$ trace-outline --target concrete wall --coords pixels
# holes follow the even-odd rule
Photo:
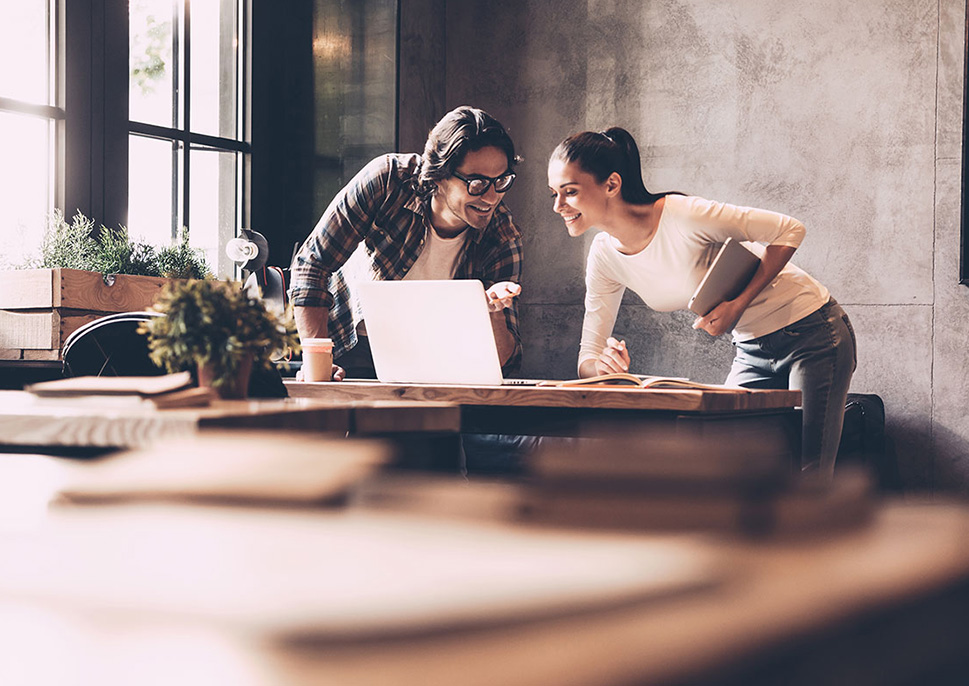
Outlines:
[[[707,0],[446,0],[444,108],[470,102],[491,112],[508,126],[526,158],[517,185],[506,199],[527,236],[523,300],[524,376],[573,377],[582,311],[584,261],[590,236],[571,240],[551,208],[546,181],[546,160],[554,145],[568,133],[618,124],[630,130],[641,144],[646,185],[654,190],[675,189],[719,200],[768,208],[799,217],[810,230],[794,261],[826,284],[851,315],[858,335],[861,359],[851,390],[878,393],[884,398],[904,477],[910,488],[969,488],[969,423],[965,406],[969,393],[969,289],[957,283],[960,196],[964,7],[958,0],[811,0],[802,3],[750,0],[711,3]],[[723,380],[733,352],[729,341],[693,331],[690,316],[653,313],[630,295],[616,328],[630,343],[639,372],[679,374],[706,381]]]

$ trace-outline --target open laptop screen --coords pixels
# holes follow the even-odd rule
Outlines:
[[[361,303],[377,377],[380,382],[477,385],[502,385],[503,378],[483,286],[478,280],[414,280],[410,281],[368,281],[355,284]]]

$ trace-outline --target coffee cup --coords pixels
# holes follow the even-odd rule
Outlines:
[[[301,340],[303,381],[331,381],[333,355],[332,357],[333,343],[330,338],[307,338]]]

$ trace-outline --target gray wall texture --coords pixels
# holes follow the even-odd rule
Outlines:
[[[677,0],[421,0],[422,10],[445,11],[445,29],[428,34],[444,50],[443,110],[466,103],[487,109],[508,127],[525,157],[517,184],[506,200],[527,237],[523,289],[524,377],[574,377],[584,293],[584,261],[591,235],[572,240],[551,208],[546,176],[547,155],[562,138],[576,131],[622,125],[640,141],[646,184],[652,190],[678,190],[736,204],[759,206],[793,215],[807,224],[808,234],[794,261],[825,284],[849,312],[859,339],[859,364],[851,391],[880,394],[886,404],[889,429],[908,488],[969,491],[969,421],[964,403],[969,397],[969,289],[958,284],[963,71],[965,6],[960,0],[810,0],[806,2]],[[627,296],[615,330],[630,342],[636,372],[684,375],[702,381],[722,382],[733,354],[728,338],[713,339],[690,328],[691,315],[653,313],[633,296]],[[413,83],[429,83],[413,71],[401,73],[402,94]],[[421,22],[410,21],[407,39],[413,43]]]

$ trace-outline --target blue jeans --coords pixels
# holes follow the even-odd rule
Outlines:
[[[846,399],[851,378],[857,364],[855,334],[847,315],[833,298],[818,310],[784,328],[756,339],[735,343],[735,357],[726,384],[754,388],[767,388],[800,390],[802,394],[802,445],[801,470],[818,470],[829,477],[833,475],[841,435]]]

